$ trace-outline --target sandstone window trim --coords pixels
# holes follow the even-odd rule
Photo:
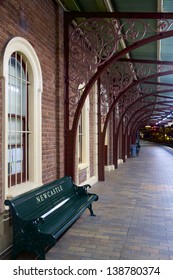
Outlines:
[[[78,130],[78,143],[77,141],[78,149],[78,166],[79,170],[83,169],[89,166],[89,144],[90,140],[89,135],[89,98],[88,96],[83,107],[79,121]]]
[[[41,110],[42,84],[42,73],[40,63],[38,59],[37,55],[34,49],[30,43],[25,39],[20,37],[16,37],[9,41],[5,49],[3,60],[3,72],[4,84],[3,95],[4,99],[3,106],[3,136],[3,175],[4,195],[4,199],[11,196],[15,196],[21,193],[25,192],[42,184],[42,125]],[[9,188],[8,185],[8,133],[7,135],[8,127],[8,94],[7,94],[9,86],[8,65],[9,60],[11,55],[16,52],[23,55],[22,56],[27,62],[28,71],[31,83],[28,94],[29,96],[29,113],[30,117],[29,124],[32,133],[29,137],[28,157],[29,165],[28,176],[28,180]]]

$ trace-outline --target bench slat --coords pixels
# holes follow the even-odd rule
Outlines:
[[[48,216],[56,210],[60,208],[62,206],[68,201],[69,201],[70,198],[69,198],[65,199],[65,200],[61,202],[57,205],[41,216],[42,219],[46,218]]]
[[[66,207],[61,207],[63,208],[58,211],[56,211],[46,219],[43,223],[39,225],[39,229],[41,232],[45,232],[45,233],[49,231],[49,233],[53,231],[55,231],[62,226],[62,223],[66,223],[67,219],[69,219],[75,215],[77,215],[80,210],[82,209],[86,209],[95,198],[96,197],[91,197],[89,201],[87,198],[82,198],[78,203],[74,203],[72,200],[71,203],[66,205]],[[85,208],[84,206],[85,204]]]

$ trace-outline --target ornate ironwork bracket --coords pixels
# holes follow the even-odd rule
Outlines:
[[[104,141],[105,133],[110,116],[117,103],[118,99],[124,94],[122,98],[123,103],[128,104],[140,95],[140,90],[136,88],[135,91],[130,91],[130,99],[127,93],[135,78],[142,82],[146,81],[145,75],[151,73],[158,73],[153,75],[161,75],[166,72],[171,72],[170,68],[166,70],[161,67],[150,66],[148,69],[144,66],[139,69],[135,66],[134,62],[128,62],[128,67],[123,67],[125,62],[119,60],[127,53],[151,42],[173,36],[173,28],[172,14],[162,13],[137,13],[136,15],[128,13],[104,13],[100,14],[88,13],[65,13],[64,27],[65,39],[65,82],[66,86],[65,101],[65,148],[66,152],[65,159],[65,173],[75,178],[75,161],[76,137],[79,117],[86,98],[96,81],[100,80],[100,89],[99,93],[100,107],[100,120],[104,125],[104,130],[99,132],[99,139],[104,146]],[[120,50],[119,43],[121,38],[130,44],[126,49]],[[99,177],[103,179],[103,165]],[[101,159],[103,155],[100,148],[99,155]],[[118,20],[123,18],[123,24]]]

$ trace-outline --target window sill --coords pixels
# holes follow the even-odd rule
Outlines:
[[[33,182],[27,182],[25,183],[19,184],[15,186],[10,188],[11,189],[8,189],[7,199],[9,199],[16,196],[24,193],[34,189],[42,185],[42,183],[38,184],[37,184]]]
[[[90,166],[86,163],[82,163],[78,165],[79,170],[82,170],[88,168]]]

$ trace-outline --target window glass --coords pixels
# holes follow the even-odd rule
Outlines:
[[[8,186],[10,187],[23,182],[26,182],[28,177],[28,144],[29,146],[28,137],[29,132],[28,129],[28,118],[29,120],[28,111],[28,87],[29,85],[27,69],[27,62],[23,58],[22,54],[16,52],[12,54],[9,60],[8,67]]]

